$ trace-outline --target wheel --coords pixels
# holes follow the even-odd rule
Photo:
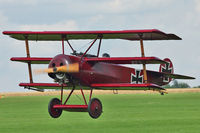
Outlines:
[[[95,119],[99,117],[101,115],[102,111],[102,105],[100,100],[96,98],[92,98],[89,102],[88,107],[88,112],[91,117]]]
[[[54,98],[50,100],[52,101],[49,102],[48,108],[48,111],[51,117],[56,118],[58,118],[62,113],[62,109],[56,109],[52,107],[55,105],[61,104],[61,102],[58,98]]]

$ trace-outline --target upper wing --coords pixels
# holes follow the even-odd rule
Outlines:
[[[36,32],[28,31],[4,31],[3,34],[8,35],[13,38],[20,40],[25,40],[25,36],[26,38],[27,36],[28,40],[45,41],[60,41],[64,37],[69,40],[74,39],[92,39],[97,38],[98,35],[100,37],[98,38],[107,39],[117,39],[136,40],[141,40],[139,39],[148,40],[181,40],[181,38],[174,34],[168,34],[163,32],[156,29],[152,29],[148,30],[130,30],[110,31],[34,31]]]
[[[163,64],[167,63],[165,61],[160,59],[156,57],[109,57],[107,58],[86,58],[84,59],[88,62],[103,62],[117,64]]]

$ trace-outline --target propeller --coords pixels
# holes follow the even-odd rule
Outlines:
[[[56,73],[60,72],[69,73],[79,72],[79,64],[77,63],[72,63],[74,64],[70,64],[63,66],[56,67],[44,69],[40,69],[34,70],[35,75],[36,74],[51,73]]]

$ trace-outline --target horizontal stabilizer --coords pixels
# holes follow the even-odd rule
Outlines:
[[[131,41],[143,39],[144,40],[180,40],[182,39],[174,34],[169,33],[169,34],[163,32],[156,29],[147,29],[145,30],[130,30],[110,31],[4,31],[3,34],[8,35],[13,38],[20,40],[25,40],[27,36],[28,41],[29,40],[40,41],[61,41],[64,36],[67,40],[84,39],[94,39],[98,37],[104,39],[120,39],[131,40]]]
[[[149,71],[147,72],[150,73],[154,75],[156,75],[162,77],[170,78],[177,79],[196,79],[193,77],[183,75],[175,74],[163,72]]]
[[[62,86],[56,83],[21,83],[18,85],[27,89],[35,88],[40,89],[61,89]],[[65,90],[66,88],[67,90],[67,85],[66,84],[63,85]]]
[[[104,57],[102,58],[83,58],[88,62],[103,62],[117,64],[163,64],[168,63],[156,57],[110,57],[106,58],[108,57],[104,58]]]
[[[49,64],[49,62],[50,62],[52,58],[48,58],[36,57],[13,57],[9,60],[14,61],[16,61],[25,63],[29,63],[30,62],[32,64]]]
[[[193,77],[182,75],[177,74],[163,73],[165,77],[167,77],[175,79],[196,79]]]
[[[97,84],[91,84],[91,87],[99,89],[98,88],[100,89],[113,90],[117,88],[119,90],[146,90],[155,89],[164,90],[163,88],[155,84],[148,83],[144,84],[138,84],[122,83],[101,83]]]

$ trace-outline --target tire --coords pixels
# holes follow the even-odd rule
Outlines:
[[[54,98],[50,100],[52,101],[49,102],[48,108],[48,111],[51,117],[54,118],[58,118],[62,113],[62,109],[57,109],[53,108],[54,105],[58,105],[62,103],[61,102],[58,98]]]
[[[92,98],[89,102],[88,107],[88,112],[90,116],[94,119],[96,119],[101,115],[102,111],[102,104],[100,100],[96,98]]]

